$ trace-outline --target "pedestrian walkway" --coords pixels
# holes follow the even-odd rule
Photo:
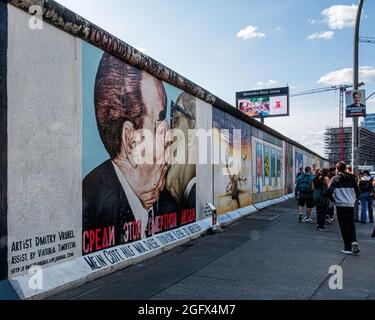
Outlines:
[[[52,298],[57,299],[93,300],[97,299],[136,300],[229,300],[236,299],[243,300],[304,299],[368,299],[375,300],[375,241],[370,238],[371,226],[356,224],[358,236],[362,251],[359,257],[342,255],[343,245],[337,221],[326,233],[316,232],[316,225],[298,223],[298,212],[295,201],[293,200],[265,210],[256,216],[249,216],[213,235],[206,236],[189,243],[184,246],[135,266],[123,270]],[[329,285],[329,268],[335,264],[343,268],[343,290],[330,290]]]

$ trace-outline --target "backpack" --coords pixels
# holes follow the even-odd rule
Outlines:
[[[373,181],[372,179],[368,181],[360,181],[359,186],[362,193],[367,192],[369,192],[372,196],[373,190]]]
[[[311,186],[312,182],[310,176],[308,175],[304,175],[300,180],[298,186],[298,191],[303,194],[308,194],[312,193],[312,189]]]

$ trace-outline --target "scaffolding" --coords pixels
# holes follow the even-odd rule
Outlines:
[[[342,128],[330,128],[325,131],[324,139],[325,145],[326,154],[329,160],[330,164],[335,164],[340,161],[344,161],[347,163],[351,163],[352,145],[352,131],[351,127],[346,127]]]
[[[326,154],[329,160],[331,165],[333,165],[340,161],[344,161],[348,164],[352,163],[351,162],[352,156],[352,127],[346,127],[342,128],[330,128],[325,131],[324,139],[325,145]],[[375,165],[375,133],[366,129],[361,127],[359,131],[359,165],[363,166],[370,165]]]

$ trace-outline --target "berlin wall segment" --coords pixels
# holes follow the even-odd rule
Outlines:
[[[7,126],[7,64],[8,28],[7,8],[7,4],[3,2],[0,2],[0,281],[7,277],[8,264],[7,263],[7,146],[8,142],[7,137],[8,137]]]
[[[179,241],[184,241],[204,231],[204,215],[196,209],[202,207],[202,203],[197,203],[197,190],[205,190],[198,183],[197,165],[173,165],[169,167],[144,167],[135,165],[127,152],[120,149],[124,143],[121,132],[125,126],[130,131],[133,124],[141,128],[148,124],[163,123],[166,127],[200,129],[197,124],[202,122],[199,110],[203,103],[208,103],[207,109],[212,115],[213,121],[208,129],[234,131],[237,127],[242,129],[242,171],[234,174],[226,164],[210,167],[214,173],[212,180],[205,182],[214,186],[213,200],[221,216],[250,206],[254,203],[281,197],[291,190],[292,170],[286,171],[285,163],[294,164],[293,147],[285,153],[283,141],[290,141],[275,131],[241,114],[193,83],[136,50],[53,1],[45,0],[44,5],[44,20],[66,32],[70,46],[78,38],[85,40],[80,47],[82,77],[80,85],[82,100],[81,105],[83,158],[75,159],[83,169],[79,182],[82,186],[82,206],[80,227],[72,226],[61,233],[42,233],[30,228],[35,234],[31,240],[43,248],[39,255],[48,257],[52,252],[47,251],[58,241],[67,241],[62,250],[76,249],[74,238],[82,239],[82,249],[74,259],[64,262],[75,266],[79,272],[74,279],[67,274],[66,281],[74,281],[86,277],[87,273],[105,269],[157,251]],[[15,252],[27,251],[30,246],[30,238],[13,243]],[[17,7],[28,11],[29,6],[41,1],[7,1]],[[54,268],[65,264],[60,260],[46,260],[49,262],[43,266]],[[25,269],[21,272],[15,272],[14,278],[25,284]],[[14,265],[22,265],[22,254],[15,256]],[[7,121],[6,113],[2,104],[0,121]],[[314,156],[312,152],[307,153],[312,155],[303,159],[308,164]],[[233,152],[233,144],[226,146],[229,155]],[[113,97],[122,95],[123,99],[112,101]],[[63,278],[53,286],[62,286]],[[130,164],[134,175],[128,175]],[[1,162],[0,174],[4,174],[3,167]],[[0,1],[1,6],[6,7],[6,2]],[[228,171],[228,175],[222,176],[222,171]],[[146,195],[141,191],[146,189],[150,192]],[[48,32],[61,32],[55,28]],[[25,297],[34,295],[29,291]],[[151,106],[146,100],[155,102]],[[7,209],[3,214],[7,220]],[[138,89],[130,92],[130,87]],[[133,101],[144,102],[139,105]],[[285,189],[286,179],[289,185]]]

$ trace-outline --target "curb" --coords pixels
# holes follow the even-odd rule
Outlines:
[[[146,252],[102,268],[94,271],[89,267],[86,259],[90,259],[101,254],[101,252],[83,257],[79,257],[68,262],[49,267],[43,270],[43,282],[44,288],[40,290],[31,290],[28,285],[31,276],[27,274],[6,281],[0,282],[0,300],[42,300],[56,295],[68,290],[74,289],[88,283],[118,271],[145,261],[179,247],[191,241],[206,235],[211,228],[211,218],[207,218],[197,222],[192,226],[199,226],[200,230],[185,237],[164,245],[160,245],[158,249],[154,249]],[[222,228],[235,223],[243,218],[256,213],[268,207],[276,205],[291,199],[294,195],[289,195],[233,211],[218,217],[218,228]],[[187,229],[183,226],[182,228],[164,233],[150,238],[156,240],[161,236],[171,233],[175,235],[178,230]],[[108,249],[102,251],[115,250],[120,250],[133,244]],[[134,244],[149,240],[150,239],[140,241]]]

